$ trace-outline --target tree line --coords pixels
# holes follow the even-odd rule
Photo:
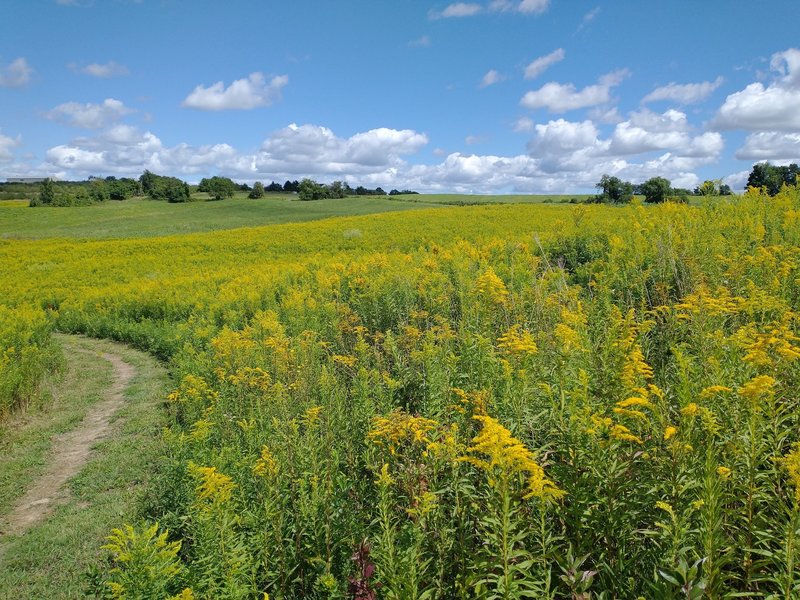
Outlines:
[[[153,199],[171,202],[189,202],[194,188],[180,178],[158,175],[146,170],[138,179],[123,177],[90,178],[87,182],[54,182],[50,178],[38,185],[38,193],[30,199],[30,206],[83,206],[111,200],[123,200],[137,196],[147,196]],[[248,192],[248,198],[258,199],[269,193],[295,193],[301,201],[354,196],[386,196],[387,192],[380,187],[372,189],[363,186],[351,187],[347,182],[335,181],[329,184],[319,183],[309,178],[298,181],[288,180],[282,185],[273,181],[266,186],[257,180],[252,187],[245,183],[239,184],[227,177],[215,176],[202,179],[194,189],[218,200],[232,197],[238,191]],[[658,176],[636,184],[605,173],[595,186],[599,193],[588,201],[604,203],[628,203],[636,195],[644,196],[645,202],[656,203],[668,200],[685,201],[691,196],[721,196],[733,194],[730,186],[718,180],[706,180],[692,190],[673,187],[668,179]],[[800,169],[795,162],[785,167],[763,162],[754,165],[748,177],[747,186],[762,189],[772,196],[778,193],[783,185],[796,185]],[[414,190],[392,190],[387,195],[418,194]],[[17,187],[22,184],[3,184]]]

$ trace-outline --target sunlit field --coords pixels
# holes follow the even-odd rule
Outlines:
[[[178,235],[182,227],[204,230],[257,224],[268,215],[224,202],[172,206],[130,202],[130,226],[102,225],[103,210],[125,219],[117,207],[24,210],[0,206],[0,410],[18,412],[57,358],[49,337],[53,329],[124,341],[166,361],[174,378],[165,456],[136,523],[121,523],[108,540],[97,586],[117,597],[163,598],[649,598],[800,598],[800,447],[798,302],[800,289],[800,191],[789,187],[772,199],[756,192],[698,205],[624,206],[541,204],[444,207]],[[145,231],[149,207],[184,215]],[[94,225],[74,216],[86,209],[99,216]],[[66,236],[130,238],[110,240],[46,239]],[[368,198],[394,210],[401,202]],[[288,200],[246,201],[258,207]]]

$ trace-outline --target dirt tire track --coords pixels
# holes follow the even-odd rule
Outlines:
[[[74,429],[54,437],[50,453],[50,462],[45,472],[32,483],[0,525],[0,538],[6,535],[21,535],[35,525],[45,520],[57,507],[69,499],[70,493],[65,484],[82,470],[91,456],[93,446],[99,441],[107,437],[112,431],[111,418],[124,404],[124,391],[136,373],[135,368],[116,354],[106,352],[99,355],[113,366],[113,379],[104,399],[91,406],[82,421]],[[93,351],[73,348],[73,351],[96,355]]]

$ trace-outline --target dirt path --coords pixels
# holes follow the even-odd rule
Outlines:
[[[91,407],[85,417],[75,429],[57,436],[52,440],[51,459],[47,469],[38,479],[34,481],[12,510],[3,520],[1,533],[19,535],[46,519],[55,507],[69,500],[69,491],[65,485],[71,478],[78,474],[90,458],[93,446],[100,440],[108,436],[111,431],[111,418],[123,406],[125,389],[136,373],[134,367],[115,354],[103,352],[102,358],[111,363],[113,370],[113,381],[102,400]],[[94,354],[87,350],[74,348],[73,351]]]

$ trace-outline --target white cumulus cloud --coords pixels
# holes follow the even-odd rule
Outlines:
[[[504,76],[497,71],[493,69],[491,69],[484,75],[479,86],[480,88],[484,88],[498,83],[504,80],[506,76]]]
[[[415,153],[428,143],[427,135],[411,130],[399,130],[387,128],[380,128],[358,133],[348,138],[339,138],[328,128],[310,124],[300,125],[292,124],[272,134],[263,144],[261,152],[256,155],[254,163],[257,171],[300,175],[313,173],[338,176],[376,171],[401,165],[401,156]]]
[[[789,133],[769,131],[753,133],[748,135],[743,146],[734,154],[737,159],[749,159],[757,161],[770,161],[774,163],[800,163],[800,132]]]
[[[26,86],[30,81],[33,73],[33,69],[24,57],[20,57],[5,65],[0,64],[0,87],[16,88]]]
[[[770,68],[779,75],[768,85],[758,82],[750,84],[742,90],[729,95],[718,111],[712,125],[719,129],[740,129],[750,131],[800,131],[800,49],[791,48],[785,51],[774,54],[771,59]]]
[[[674,82],[657,88],[648,94],[642,99],[642,103],[645,103],[666,100],[675,102],[679,104],[692,104],[700,102],[704,100],[709,96],[723,83],[723,77],[718,77],[713,81],[706,81],[698,83],[680,84]]]
[[[573,84],[562,84],[555,82],[549,82],[537,90],[527,92],[519,103],[524,107],[530,109],[546,108],[552,113],[561,113],[608,103],[611,99],[611,88],[618,86],[630,73],[625,69],[612,72],[601,77],[598,83],[578,90]]]
[[[45,114],[46,118],[72,126],[89,129],[99,129],[116,122],[124,116],[135,111],[125,106],[120,100],[109,98],[98,104],[88,103],[68,102],[57,106]]]
[[[12,149],[20,145],[22,141],[20,134],[15,138],[10,137],[5,135],[0,132],[0,162],[8,162],[13,160],[14,156],[12,152]]]
[[[454,18],[474,16],[482,12],[484,7],[477,3],[469,3],[459,2],[450,4],[440,11],[431,11],[429,14],[430,19]]]
[[[538,14],[546,11],[550,4],[550,0],[492,0],[489,6],[489,10],[495,12],[507,12],[511,11],[526,14]]]
[[[75,63],[71,63],[67,66],[74,72],[84,74],[99,78],[111,78],[111,77],[128,75],[129,71],[127,67],[112,60],[105,63],[91,63],[87,65],[81,66]]]
[[[215,111],[230,110],[247,110],[270,105],[280,98],[281,89],[288,83],[288,75],[273,76],[268,82],[262,72],[254,72],[246,78],[235,80],[227,89],[222,81],[217,82],[208,87],[199,85],[186,97],[181,106],[203,110]]]
[[[565,51],[561,47],[548,54],[534,60],[526,66],[524,74],[525,79],[533,79],[537,77],[551,66],[561,61],[565,58]]]

